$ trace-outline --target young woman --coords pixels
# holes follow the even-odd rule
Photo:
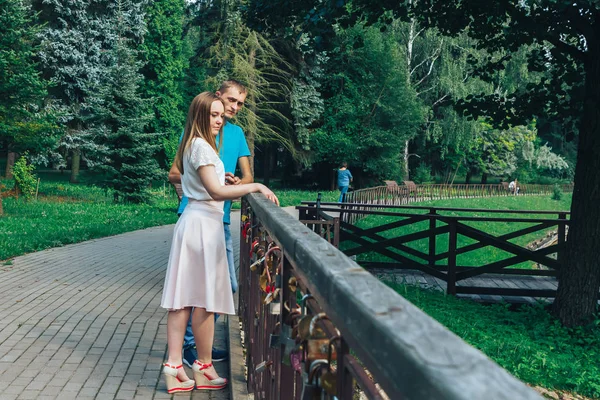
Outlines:
[[[193,390],[194,386],[198,389],[215,390],[225,388],[227,380],[217,376],[211,362],[211,356],[214,334],[214,313],[235,314],[223,233],[223,201],[238,198],[252,192],[260,192],[278,205],[278,200],[274,193],[265,186],[257,183],[225,186],[225,176],[223,164],[218,156],[215,138],[221,131],[224,124],[224,104],[214,93],[205,92],[195,97],[190,106],[183,138],[177,153],[176,162],[181,175],[183,193],[189,198],[189,203],[175,226],[172,244],[162,297],[161,306],[169,310],[167,325],[168,359],[163,368],[169,393]],[[193,365],[194,379],[189,379],[182,367],[182,348],[185,329],[193,307],[192,325],[198,356]]]

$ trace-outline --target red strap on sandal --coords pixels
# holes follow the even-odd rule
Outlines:
[[[199,370],[203,370],[211,367],[212,365],[212,363],[202,364],[199,360],[195,360],[195,363],[199,365]]]

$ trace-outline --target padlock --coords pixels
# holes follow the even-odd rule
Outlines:
[[[292,352],[296,347],[296,335],[293,330],[291,325],[293,325],[295,321],[300,315],[299,311],[295,310],[289,314],[284,324],[281,329],[282,361],[284,365],[291,366],[291,361],[290,356]]]
[[[279,315],[281,312],[281,303],[276,299],[274,299],[269,305],[269,311],[270,315]],[[276,297],[275,295],[275,291],[271,294],[275,296],[272,297]]]
[[[303,382],[302,393],[300,398],[303,400],[317,400],[321,398],[322,389],[318,383],[318,375],[323,367],[323,366],[327,364],[327,360],[314,360],[310,365],[309,369],[308,376],[305,375],[305,378]]]
[[[262,274],[259,278],[259,284],[260,288],[263,293],[268,293],[268,288],[270,284],[270,280],[267,276],[266,274]]]
[[[264,262],[264,257],[263,257],[261,258],[260,258],[256,261],[251,264],[250,266],[250,270],[252,271],[256,271],[259,266]]]
[[[328,364],[326,369],[322,372],[321,376],[320,385],[329,396],[337,396],[337,371],[333,369],[332,361],[334,342],[342,338],[339,336],[335,336],[330,339],[329,343]]]
[[[307,362],[311,362],[317,359],[323,359],[328,357],[330,347],[329,344],[330,342],[323,330],[317,326],[317,322],[322,319],[329,319],[325,313],[319,313],[310,320],[309,337],[306,341],[305,358]],[[335,351],[330,357],[332,361],[336,359],[337,354]],[[339,331],[336,330],[337,336],[339,336]]]
[[[297,278],[292,276],[288,281],[288,287],[290,291],[290,292],[295,293],[297,290]]]
[[[298,331],[298,336],[302,342],[303,341],[308,340],[310,336],[310,324],[313,317],[312,315],[305,315],[299,320],[298,325],[297,333]]]
[[[273,364],[273,361],[264,361],[260,363],[255,367],[255,372],[258,373],[260,373],[264,371],[268,368]]]
[[[296,344],[295,338],[292,338],[292,329],[290,325],[284,324],[281,329],[280,343],[281,347],[282,361],[283,364],[289,366],[291,365],[290,355]]]
[[[303,342],[300,341],[298,337],[298,325],[296,324],[293,328],[288,341],[286,338],[286,347],[284,353],[284,360],[289,358],[291,366],[298,372],[302,372],[302,363],[304,360],[304,347]],[[292,324],[295,319],[299,318],[302,314],[296,314],[292,319]]]
[[[276,332],[281,325],[280,322],[277,322],[272,333],[270,334],[269,339],[269,347],[272,348],[277,348],[280,344],[280,335],[274,333]]]
[[[298,373],[302,373],[302,354],[303,350],[301,346],[295,351],[292,351],[289,356],[290,362],[291,367]]]
[[[263,303],[266,305],[268,305],[272,303],[274,299],[274,292],[271,292],[270,294],[269,292],[265,298]]]

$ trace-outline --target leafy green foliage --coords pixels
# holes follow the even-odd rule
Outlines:
[[[185,121],[182,84],[186,63],[183,52],[183,19],[185,4],[184,0],[158,0],[149,2],[146,8],[145,18],[147,30],[139,50],[143,62],[143,66],[140,71],[144,78],[141,82],[143,97],[152,99],[152,110],[155,116],[149,122],[149,132],[161,134],[167,159],[165,163],[170,164],[174,157],[170,147],[174,136],[178,139]]]
[[[432,181],[431,172],[431,170],[429,166],[423,163],[421,163],[416,169],[412,177],[414,182],[418,184],[426,183]]]
[[[553,188],[553,192],[551,197],[553,201],[554,200],[558,201],[562,200],[563,196],[563,193],[560,186],[561,185],[555,184]]]
[[[36,186],[36,177],[34,173],[34,166],[28,163],[25,155],[19,158],[15,163],[13,167],[13,174],[15,182],[15,189],[23,195],[26,199],[30,199],[34,197]]]
[[[545,388],[565,390],[594,398],[600,397],[600,331],[598,325],[574,329],[565,328],[541,306],[523,306],[516,311],[511,311],[506,304],[484,305],[467,300],[458,299],[433,290],[426,290],[393,282],[387,282],[394,290],[469,343],[480,350],[515,376],[532,385],[538,385]]]
[[[11,151],[19,152],[28,150],[39,151],[48,146],[52,146],[57,140],[57,131],[53,113],[49,112],[52,107],[47,107],[43,104],[48,83],[42,78],[35,62],[35,58],[39,43],[35,40],[40,27],[34,23],[30,6],[22,0],[1,0],[0,5],[0,13],[2,20],[0,28],[0,86],[0,139],[6,141]]]
[[[360,25],[338,33],[336,40],[338,50],[330,52],[327,73],[330,77],[324,90],[332,95],[325,100],[326,113],[322,126],[312,134],[311,147],[314,152],[314,158],[336,165],[345,159],[352,167],[353,171],[360,169],[369,177],[377,179],[391,178],[396,179],[400,173],[399,157],[406,139],[411,136],[415,128],[422,120],[421,109],[414,93],[407,85],[402,56],[394,45],[394,38],[382,33],[374,27],[366,28]],[[364,41],[364,46],[354,49],[353,44],[359,39]],[[396,111],[402,109],[401,113]]]

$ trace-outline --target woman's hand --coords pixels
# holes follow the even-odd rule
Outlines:
[[[274,193],[274,192],[264,185],[258,183],[259,187],[259,193],[261,193],[268,199],[272,201],[277,205],[279,206],[279,201],[277,197]]]

